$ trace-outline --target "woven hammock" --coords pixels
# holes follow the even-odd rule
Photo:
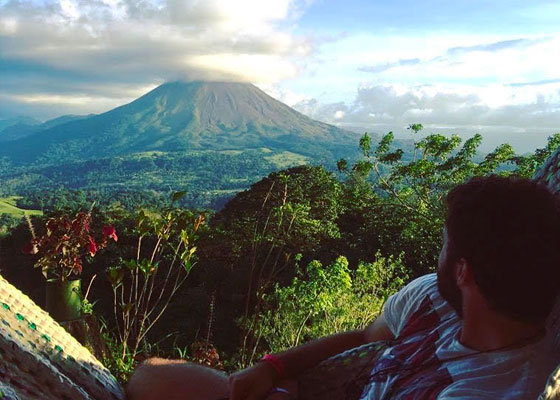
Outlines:
[[[0,276],[0,399],[25,400],[31,399],[54,400],[122,400],[124,396],[117,381],[103,365],[84,347],[30,299]]]
[[[548,186],[554,193],[560,193],[560,147],[550,157],[545,164],[535,175],[534,179]],[[550,377],[544,391],[539,399],[542,400],[560,400],[560,364],[554,373]],[[556,350],[559,351],[560,347],[560,298],[553,311],[549,320],[549,327],[550,331],[555,333],[553,339]]]

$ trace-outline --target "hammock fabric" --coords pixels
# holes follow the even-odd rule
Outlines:
[[[56,400],[122,400],[124,396],[118,382],[102,364],[84,347],[69,334],[45,312],[33,303],[34,302],[0,276],[0,399],[22,400],[33,399]]]
[[[381,341],[368,344],[355,348],[334,356],[324,361],[300,375],[298,378],[298,400],[310,400],[314,399],[329,400],[358,400],[361,396],[362,392],[370,377],[370,372],[378,357],[388,345],[388,342]]]
[[[560,147],[549,158],[545,164],[535,175],[534,179],[546,185],[555,193],[560,194]],[[544,391],[538,400],[560,400],[560,364],[554,373],[552,373],[549,379]],[[555,333],[553,339],[556,350],[559,351],[560,347],[560,298],[554,310],[551,315],[549,323],[549,327],[550,331]]]

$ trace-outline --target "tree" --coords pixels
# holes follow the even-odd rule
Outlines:
[[[451,188],[473,177],[494,174],[529,177],[560,143],[560,134],[550,137],[547,148],[538,150],[531,156],[518,156],[509,144],[500,145],[481,160],[477,161],[479,147],[483,138],[479,133],[463,142],[458,135],[446,136],[432,133],[415,142],[412,157],[404,161],[404,152],[401,148],[393,149],[394,136],[391,131],[380,140],[374,150],[368,133],[359,140],[363,157],[350,167],[343,159],[337,166],[347,175],[346,185],[352,188],[367,181],[375,195],[370,202],[371,207],[364,209],[366,217],[359,233],[376,239],[383,254],[405,254],[405,264],[413,271],[413,275],[420,275],[433,270],[437,265],[437,259],[441,242],[441,231],[445,215],[445,196]],[[423,128],[421,124],[413,124],[408,128],[417,135]]]
[[[231,307],[230,312],[241,318],[242,341],[240,355],[241,365],[249,364],[255,347],[254,327],[262,302],[262,295],[268,292],[276,282],[288,282],[294,275],[294,256],[301,252],[308,260],[322,252],[328,242],[340,236],[336,221],[340,211],[339,198],[342,192],[340,182],[322,167],[301,166],[271,174],[234,198],[212,219],[212,228],[207,237],[202,240],[200,246],[201,264],[208,266],[207,273],[213,275],[213,279],[206,277],[203,281],[216,283],[208,288],[211,292],[219,285],[219,304]]]
[[[332,263],[325,265],[315,260],[309,263],[304,271],[300,269],[290,285],[283,287],[276,284],[273,292],[264,297],[264,305],[256,332],[262,342],[261,351],[277,352],[301,344],[301,342],[352,329],[362,329],[369,325],[381,311],[386,299],[401,288],[408,278],[400,258],[384,258],[378,253],[373,263],[360,263],[356,270],[351,270],[345,257],[339,257]]]

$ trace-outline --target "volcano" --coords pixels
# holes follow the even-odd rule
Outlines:
[[[224,82],[170,82],[162,85],[130,103],[104,113],[56,125],[20,139],[2,143],[0,155],[15,165],[49,165],[129,155],[148,152],[173,152],[243,150],[266,148],[275,151],[287,151],[310,157],[334,157],[356,148],[356,134],[309,118],[268,95],[252,84]]]

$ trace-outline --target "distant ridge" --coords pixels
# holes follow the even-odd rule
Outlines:
[[[151,151],[171,152],[199,150],[241,150],[265,148],[281,151],[288,151],[309,156],[323,155],[333,157],[356,147],[356,134],[311,119],[268,95],[253,85],[245,83],[213,82],[170,82],[162,85],[134,101],[102,114],[65,121],[20,139],[4,143],[0,149],[0,157],[4,157],[16,165],[31,164],[51,165],[68,162],[128,155]]]
[[[19,116],[17,117],[4,119],[0,119],[0,132],[2,132],[7,128],[17,125],[37,125],[41,123],[40,121],[30,117],[23,116]]]
[[[26,117],[19,117],[19,119],[7,120],[0,122],[0,127],[4,121],[5,128],[0,129],[0,142],[6,142],[21,139],[39,132],[62,124],[92,116],[92,114],[86,116],[70,115],[66,115],[46,121],[42,123],[34,119]],[[11,124],[14,121],[19,121]]]

